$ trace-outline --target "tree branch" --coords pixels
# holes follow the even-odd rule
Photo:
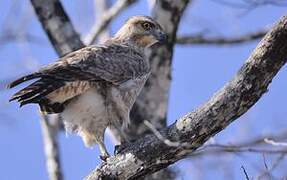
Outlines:
[[[211,38],[205,37],[201,35],[179,36],[177,39],[177,44],[184,45],[189,45],[187,44],[196,45],[226,45],[243,43],[252,41],[257,40],[263,37],[267,32],[266,30],[262,30],[257,32],[244,35],[237,37],[228,38],[224,37],[219,37]]]
[[[243,167],[245,166],[241,166],[241,168],[242,168],[245,175],[246,180],[249,180],[249,177],[245,168]]]
[[[103,30],[107,28],[107,27],[114,18],[122,11],[128,7],[136,2],[138,0],[117,0],[115,4],[104,13],[101,18],[101,22],[97,22],[92,28],[91,30],[85,38],[84,40],[85,44],[89,44],[87,45],[93,44],[99,35]]]
[[[287,153],[287,149],[285,148],[283,143],[283,148],[281,142],[278,145],[278,142],[273,141],[274,140],[279,141],[286,140],[287,138],[287,131],[284,131],[280,133],[275,135],[268,135],[259,137],[249,140],[245,142],[234,144],[230,143],[226,144],[214,143],[209,144],[209,143],[206,144],[197,149],[197,151],[191,154],[191,158],[201,156],[207,155],[208,154],[217,155],[220,153],[242,153],[246,152],[257,153],[263,153],[272,154]],[[272,142],[271,144],[267,142],[266,143],[266,139],[273,139]],[[275,146],[280,147],[278,148],[274,148],[274,142],[275,142]]]
[[[59,0],[31,0],[34,9],[41,23],[43,28],[49,37],[50,41],[54,48],[57,52],[60,57],[68,53],[78,49],[84,47],[84,45],[72,25],[61,4]],[[41,125],[43,134],[44,143],[46,158],[47,169],[51,180],[59,180],[63,179],[61,171],[61,167],[59,159],[59,152],[57,138],[58,133],[60,128],[62,124],[58,115],[52,118],[50,116],[42,115]]]
[[[58,132],[60,129],[60,125],[57,121],[59,120],[55,117],[56,119],[49,118],[40,112],[41,117],[41,125],[43,137],[44,147],[46,159],[46,164],[49,177],[50,180],[61,180],[63,179],[63,175],[61,169],[60,156],[58,146],[58,142],[57,138]]]
[[[287,5],[286,1],[282,0],[248,0],[236,1],[234,2],[226,0],[212,0],[213,2],[218,3],[223,5],[228,6],[232,8],[249,9],[254,9],[259,7],[260,6],[270,5],[279,6],[285,6]]]
[[[41,23],[43,28],[47,34],[51,42],[60,57],[68,53],[78,49],[85,46],[84,45],[75,30],[64,10],[59,0],[31,0],[31,2],[37,15],[39,20]]]
[[[166,167],[183,158],[193,152],[211,137],[225,128],[232,122],[243,114],[254,105],[267,90],[268,85],[270,84],[273,78],[287,61],[287,16],[284,16],[263,39],[232,80],[230,81],[207,102],[196,110],[186,115],[167,128],[162,130],[161,134],[171,141],[178,141],[182,143],[190,143],[189,147],[184,146],[172,147],[167,145],[162,141],[158,139],[155,135],[148,135],[132,143],[127,144],[125,149],[118,154],[109,158],[107,162],[103,163],[99,166],[87,177],[88,180],[107,179],[134,179],[159,170]]]
[[[96,18],[95,25],[96,23],[98,27],[99,26],[102,19],[102,17],[106,12],[109,7],[110,3],[110,1],[108,0],[94,0],[95,14]],[[103,43],[104,42],[110,38],[110,31],[108,25],[98,36],[98,41],[99,43]]]

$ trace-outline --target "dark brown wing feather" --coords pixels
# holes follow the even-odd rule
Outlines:
[[[92,46],[86,47],[71,53],[63,57],[57,61],[41,69],[37,72],[23,77],[11,83],[9,86],[11,88],[23,82],[38,78],[40,79],[13,95],[10,100],[16,100],[22,105],[20,106],[30,103],[39,103],[42,109],[49,109],[52,113],[54,104],[50,104],[45,96],[54,91],[64,86],[67,82],[82,81],[104,81],[109,83],[118,84],[137,77],[145,75],[149,72],[149,68],[143,56],[143,53],[137,51],[133,48],[126,45],[115,44],[109,43],[108,45],[98,46]],[[58,112],[61,108],[57,107],[56,108]],[[43,107],[43,103],[46,107]]]
[[[48,94],[59,88],[65,84],[61,81],[58,81],[54,79],[50,78],[41,78],[41,79],[36,81],[23,89],[14,94],[11,98],[10,101],[17,100],[20,104],[20,106],[22,106],[29,103],[39,103],[46,98],[43,98]]]
[[[40,77],[40,75],[36,73],[28,75],[27,75],[20,78],[10,83],[7,87],[8,88],[12,88],[16,86],[17,86],[17,85],[29,80],[35,79]]]
[[[78,80],[93,81],[105,81],[116,84],[147,74],[149,72],[149,68],[144,56],[143,52],[139,52],[133,48],[127,45],[117,44],[110,44],[108,45],[96,46],[92,46],[86,47],[72,53],[71,53],[57,61],[43,68],[39,71],[42,75],[55,77],[54,78],[66,81],[74,81]]]

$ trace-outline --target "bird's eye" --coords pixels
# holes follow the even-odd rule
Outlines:
[[[142,26],[146,31],[147,29],[147,31],[152,29],[152,25],[150,23],[146,22],[144,22],[143,24],[142,22]]]

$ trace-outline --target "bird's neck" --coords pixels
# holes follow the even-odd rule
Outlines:
[[[138,39],[132,36],[125,37],[121,36],[115,36],[113,39],[113,41],[121,44],[126,44],[138,50],[139,51],[144,52],[146,50],[147,46],[142,44],[138,41],[136,40]]]

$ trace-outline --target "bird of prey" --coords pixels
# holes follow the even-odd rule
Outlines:
[[[122,130],[127,127],[130,122],[129,115],[131,108],[148,77],[150,73],[150,67],[149,62],[144,52],[146,48],[158,42],[166,41],[167,37],[162,28],[157,22],[150,17],[146,16],[133,16],[127,20],[114,37],[99,45],[93,45],[85,47],[70,53],[56,61],[42,68],[38,71],[20,78],[9,85],[10,89],[19,84],[33,79],[37,80],[12,96],[10,101],[17,100],[21,106],[30,103],[34,103],[39,104],[41,112],[46,114],[59,113],[67,131],[78,133],[82,138],[86,146],[90,147],[95,144],[99,144],[102,159],[106,159],[109,155],[104,144],[104,133],[106,128],[110,126],[116,127]]]

